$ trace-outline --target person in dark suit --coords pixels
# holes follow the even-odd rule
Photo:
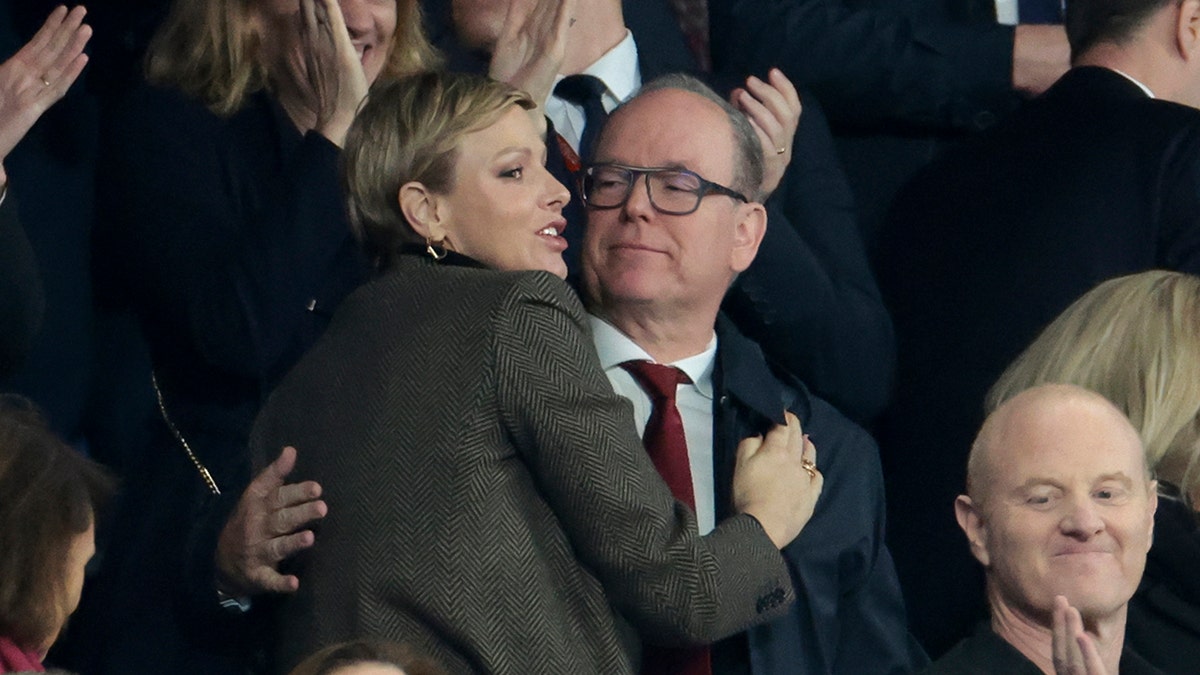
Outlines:
[[[1100,394],[1071,384],[1043,384],[1020,392],[989,415],[971,449],[966,492],[954,501],[954,511],[974,555],[986,572],[991,619],[924,672],[928,675],[1036,675],[1040,673],[1068,673],[1150,675],[1161,673],[1125,644],[1128,603],[1139,583],[1154,533],[1154,515],[1157,504],[1156,483],[1136,430],[1119,410]]]
[[[105,294],[132,308],[148,345],[159,407],[151,444],[128,463],[108,554],[78,619],[68,667],[85,672],[240,672],[246,630],[218,631],[216,622],[192,621],[188,593],[203,594],[217,612],[213,584],[185,584],[186,552],[202,536],[195,526],[223,489],[235,496],[249,478],[248,433],[265,393],[323,330],[334,305],[363,279],[368,265],[350,236],[337,177],[338,150],[354,111],[373,79],[423,69],[432,57],[422,34],[415,0],[394,3],[307,1],[293,4],[179,0],[149,51],[148,80],[110,111],[97,183],[99,196],[95,256]]]
[[[1150,0],[1133,4],[1141,23],[1114,20],[1110,5],[1079,0],[1068,7],[1067,28],[1072,40],[1075,67],[1050,89],[991,132],[927,168],[901,194],[891,214],[877,271],[897,327],[899,363],[896,397],[879,430],[890,504],[891,541],[912,614],[914,631],[935,654],[950,646],[979,612],[981,583],[944,507],[963,485],[963,459],[982,416],[984,394],[1008,363],[1062,310],[1097,283],[1112,277],[1154,268],[1200,272],[1200,111],[1199,80],[1185,45],[1175,45],[1168,22],[1182,27],[1188,6]]]
[[[346,181],[352,222],[382,274],[346,299],[325,334],[273,393],[254,427],[257,456],[269,457],[282,441],[301,446],[297,475],[321,481],[330,510],[320,526],[320,542],[300,560],[300,588],[279,610],[281,668],[321,645],[362,636],[404,640],[443,663],[451,673],[630,673],[638,659],[638,640],[628,629],[681,642],[710,641],[783,614],[794,594],[778,548],[793,539],[810,516],[822,481],[811,465],[815,452],[794,421],[741,445],[732,514],[702,539],[690,510],[674,501],[637,440],[628,405],[609,388],[587,340],[584,310],[566,283],[562,209],[569,195],[543,166],[545,147],[527,94],[479,76],[426,73],[375,87],[347,136]]]
[[[858,203],[863,235],[872,251],[880,250],[876,236],[896,192],[913,173],[958,139],[990,127],[1016,108],[1022,96],[1039,95],[1067,69],[1069,51],[1063,28],[1061,24],[1060,3],[1054,0],[880,0],[709,0],[714,68],[718,71],[752,72],[778,65],[799,85],[814,91],[825,105],[838,140],[838,149]],[[997,11],[1007,4],[1013,12]]]
[[[888,396],[895,359],[892,328],[867,262],[865,249],[854,220],[854,206],[819,103],[805,94],[802,116],[786,79],[777,75],[746,81],[747,70],[716,84],[721,90],[734,89],[734,100],[759,126],[770,166],[761,189],[771,224],[761,255],[733,284],[725,308],[742,331],[760,343],[775,362],[802,377],[814,390],[859,422],[868,423],[882,410]],[[580,102],[571,102],[550,90],[552,85],[571,75],[593,75],[604,85],[599,100],[607,112],[632,96],[643,83],[665,73],[696,71],[670,7],[662,0],[580,2],[572,11],[574,23],[563,36],[545,35],[562,41],[562,62],[549,64],[554,80],[542,85],[548,116],[558,134],[550,133],[548,167],[573,191],[577,183],[581,140],[595,133],[587,128],[596,124]],[[512,27],[504,24],[510,3],[478,0],[443,0],[426,4],[451,66],[491,70],[495,76],[523,70],[508,62],[520,56]],[[574,278],[587,221],[576,193],[566,210],[569,247],[565,255]],[[529,83],[508,78],[509,82],[532,91]]]
[[[1050,382],[1077,384],[1102,394],[1126,415],[1143,440],[1146,458],[1158,481],[1159,503],[1155,516],[1155,534],[1141,582],[1129,605],[1125,640],[1138,654],[1165,672],[1181,675],[1193,671],[1200,657],[1200,593],[1193,570],[1200,561],[1200,542],[1195,505],[1200,503],[1200,476],[1192,468],[1200,451],[1200,345],[1200,277],[1182,273],[1154,270],[1105,281],[1073,303],[1008,367],[988,393],[986,407],[989,412],[1027,388]]]
[[[653,364],[658,369],[683,371],[687,379],[670,387],[686,439],[681,484],[694,500],[701,532],[729,512],[735,443],[783,420],[786,410],[795,413],[820,449],[818,465],[826,478],[826,489],[802,535],[783,550],[800,600],[787,615],[715,645],[710,653],[697,656],[716,673],[904,673],[925,663],[924,656],[907,635],[901,594],[884,538],[884,500],[877,448],[869,435],[787,373],[770,367],[761,350],[718,312],[731,279],[750,265],[764,240],[764,209],[719,186],[758,182],[745,176],[760,171],[759,143],[744,116],[692,77],[670,76],[653,82],[609,119],[582,187],[589,218],[584,253],[584,278],[593,334],[602,366],[617,392],[630,398],[649,453],[657,454],[650,432],[664,393],[651,394],[629,362]],[[672,189],[688,181],[710,187],[691,201],[680,200]],[[642,672],[666,674],[700,672],[675,663]]]

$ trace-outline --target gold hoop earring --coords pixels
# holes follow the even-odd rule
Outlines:
[[[434,242],[431,237],[427,237],[426,240],[427,245],[426,252],[434,261],[439,261],[445,258],[447,254],[447,252],[444,246],[444,240],[441,242]]]

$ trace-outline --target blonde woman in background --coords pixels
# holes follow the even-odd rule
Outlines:
[[[130,453],[120,508],[95,591],[81,609],[71,668],[89,673],[244,673],[256,640],[244,617],[221,614],[211,556],[226,500],[234,501],[249,479],[246,441],[252,420],[270,388],[315,341],[338,302],[365,278],[366,264],[346,221],[337,167],[347,129],[371,82],[427,69],[437,61],[422,32],[418,0],[177,0],[148,50],[146,82],[108,112],[98,162],[95,263],[98,288],[107,302],[130,308],[147,343],[158,405],[149,446]]]
[[[1155,536],[1141,586],[1130,604],[1126,639],[1140,655],[1168,673],[1194,673],[1200,660],[1200,539],[1196,508],[1200,503],[1200,278],[1176,272],[1153,271],[1107,280],[1072,304],[1011,364],[990,391],[985,405],[988,413],[1023,390],[1047,382],[1078,384],[1104,395],[1121,409],[1140,433],[1150,466],[1157,474],[1162,495],[1155,521]]]

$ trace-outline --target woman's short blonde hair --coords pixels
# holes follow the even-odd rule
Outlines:
[[[985,405],[988,413],[1020,392],[1038,384],[1055,382],[1079,385],[1102,394],[1123,410],[1140,433],[1150,466],[1180,467],[1181,475],[1163,477],[1177,482],[1184,495],[1200,484],[1200,277],[1175,272],[1150,271],[1106,281],[1074,302],[1010,365],[989,392]]]
[[[265,88],[268,83],[267,65],[261,55],[262,36],[257,33],[252,13],[253,4],[264,0],[175,0],[170,13],[156,33],[148,49],[146,64],[147,75],[151,82],[175,87],[204,102],[214,113],[224,116],[239,111],[248,96]],[[436,67],[441,61],[424,33],[419,0],[395,0],[397,4],[397,24],[386,63],[379,77],[398,77]]]
[[[465,135],[495,124],[513,105],[529,110],[537,106],[527,93],[481,76],[457,73],[430,72],[390,81],[380,80],[372,89],[348,133],[343,154],[345,187],[351,225],[369,255],[382,269],[390,265],[402,244],[424,242],[403,216],[398,198],[401,185],[417,181],[433,192],[444,194],[453,189],[458,146]]]

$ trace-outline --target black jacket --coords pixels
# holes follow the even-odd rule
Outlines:
[[[983,396],[1006,366],[1070,303],[1105,279],[1155,268],[1200,273],[1200,110],[1147,97],[1133,82],[1108,69],[1084,67],[1075,69],[995,129],[923,170],[900,195],[892,211],[877,266],[881,287],[896,324],[899,360],[896,395],[879,431],[890,506],[891,540],[918,637],[936,641],[926,646],[936,653],[953,644],[982,612],[982,579],[953,517],[952,500],[964,487],[967,452],[983,418]]]
[[[769,675],[825,673],[908,673],[928,661],[908,635],[904,606],[891,557],[884,542],[884,496],[877,447],[869,435],[793,377],[770,368],[758,346],[737,332],[724,316],[717,323],[718,348],[714,376],[714,472],[718,521],[729,515],[730,494],[737,444],[748,436],[765,433],[772,425],[784,423],[784,410],[793,412],[817,448],[817,464],[826,481],[814,514],[799,536],[784,550],[798,598],[788,616],[754,628],[714,647],[714,674],[751,672]]]

